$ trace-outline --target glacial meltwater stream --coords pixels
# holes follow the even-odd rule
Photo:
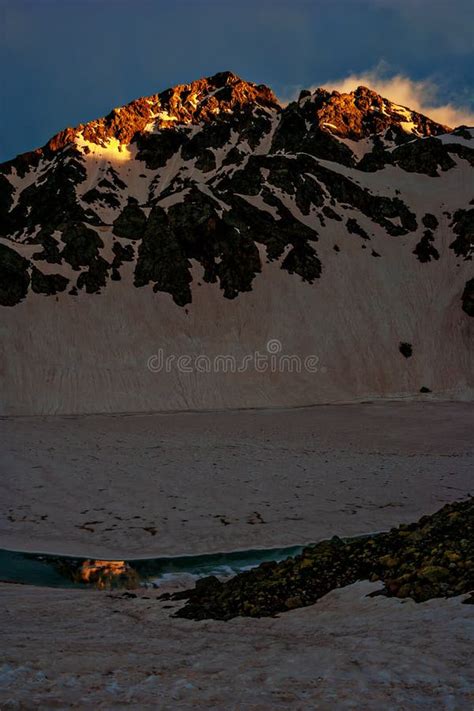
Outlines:
[[[222,577],[228,577],[257,566],[264,562],[282,560],[302,553],[304,546],[293,546],[280,548],[247,550],[212,554],[119,560],[99,560],[91,558],[20,552],[0,549],[0,582],[5,582],[54,587],[132,588],[141,585],[159,585],[164,582],[187,578],[196,579],[211,575]]]

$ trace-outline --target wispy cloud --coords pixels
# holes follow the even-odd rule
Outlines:
[[[343,78],[325,82],[322,86],[330,90],[336,90],[342,93],[351,91],[360,85],[367,86],[386,98],[394,102],[426,115],[443,124],[454,127],[464,124],[474,126],[474,113],[467,107],[457,106],[452,103],[441,104],[437,99],[439,92],[437,84],[432,80],[415,81],[402,74],[397,74],[387,78],[383,65],[372,70],[361,73],[353,73]]]

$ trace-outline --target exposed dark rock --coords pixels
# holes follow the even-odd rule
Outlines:
[[[65,222],[74,221],[94,221],[94,214],[89,216],[79,203],[76,193],[75,186],[86,178],[86,171],[79,152],[75,148],[72,147],[60,154],[42,178],[24,189],[21,193],[17,204],[10,213],[10,217],[17,231],[32,231],[35,226],[40,225],[44,231],[52,231]],[[100,222],[95,215],[96,223]]]
[[[346,223],[347,231],[350,233],[356,234],[366,240],[370,240],[370,238],[366,231],[360,226],[356,219],[352,218],[349,218]]]
[[[281,227],[268,212],[262,211],[255,208],[243,199],[238,196],[234,196],[233,201],[233,208],[228,217],[229,221],[236,227],[249,236],[251,235],[255,241],[264,244],[267,252],[267,256],[270,261],[277,259],[282,255],[287,244],[287,240]]]
[[[206,151],[211,148],[222,148],[225,144],[229,142],[231,135],[231,125],[229,120],[217,120],[211,125],[206,125],[183,145],[181,155],[184,161],[198,158]]]
[[[215,169],[216,167],[216,161],[214,153],[210,150],[206,148],[201,154],[195,162],[196,168],[204,172],[205,173]]]
[[[463,256],[465,260],[471,260],[474,252],[474,209],[465,210],[461,208],[454,213],[453,219],[451,224],[453,231],[457,236],[455,240],[450,244],[450,248],[455,252],[456,256]]]
[[[364,214],[383,227],[391,235],[401,235],[417,229],[416,217],[399,197],[391,198],[372,194],[367,190],[362,188],[349,178],[328,169],[317,163],[309,163],[306,159],[302,159],[294,166],[296,171],[303,170],[311,172],[324,183],[333,198],[340,203],[349,205],[358,209]],[[399,218],[402,225],[395,225],[389,220]]]
[[[102,179],[98,181],[97,186],[102,189],[115,191],[117,187],[114,183],[110,181],[106,178],[102,178]]]
[[[47,263],[61,264],[62,260],[58,241],[46,232],[40,232],[37,239],[43,248],[41,252],[37,252],[33,254],[33,259],[41,261],[42,260],[49,262]]]
[[[240,112],[231,119],[232,126],[239,134],[238,146],[246,141],[252,150],[256,149],[262,139],[271,127],[271,120],[268,115],[258,108],[254,108],[247,106]]]
[[[470,316],[474,318],[474,278],[468,281],[465,286],[462,296],[462,310]]]
[[[394,164],[399,165],[404,171],[422,173],[434,177],[439,177],[438,167],[444,171],[454,168],[456,164],[450,156],[449,152],[445,145],[438,139],[434,138],[427,138],[423,139],[419,139],[399,147],[392,152],[392,159]]]
[[[297,206],[304,215],[309,215],[312,207],[315,206],[322,206],[324,202],[324,195],[322,190],[318,183],[309,175],[301,176],[301,178],[296,184],[295,202]]]
[[[62,240],[65,245],[61,253],[62,258],[71,265],[73,269],[77,270],[82,266],[88,266],[97,260],[99,256],[99,249],[104,246],[102,240],[96,232],[81,223],[67,225],[62,233]]]
[[[413,349],[411,344],[406,342],[401,342],[399,346],[399,350],[402,355],[406,358],[410,358],[411,357],[413,353]]]
[[[187,257],[198,260],[204,267],[204,280],[212,283],[218,280],[226,298],[234,298],[239,292],[250,290],[254,275],[260,271],[260,261],[253,234],[253,224],[250,228],[234,218],[233,210],[222,218],[217,215],[215,202],[198,191],[193,191],[185,199],[183,205],[175,205],[170,208],[168,214],[173,228],[185,250]]]
[[[3,306],[14,306],[24,299],[27,293],[30,281],[28,270],[30,264],[28,260],[24,258],[12,249],[0,243],[0,304]]]
[[[319,260],[313,247],[306,242],[302,241],[296,243],[294,247],[290,251],[282,263],[282,268],[291,274],[296,273],[300,275],[304,281],[311,283],[316,279],[320,277],[322,269],[320,260]]]
[[[230,149],[223,161],[223,166],[230,165],[239,165],[244,161],[245,153],[234,146],[234,147]]]
[[[78,289],[82,289],[85,287],[87,293],[100,293],[101,288],[105,287],[107,282],[107,276],[110,266],[105,259],[99,256],[92,259],[89,263],[88,270],[81,273],[77,280],[77,285]]]
[[[0,234],[4,235],[8,235],[14,228],[11,218],[8,214],[11,208],[13,201],[12,194],[13,196],[13,187],[4,175],[0,174]]]
[[[128,245],[124,246],[119,242],[114,242],[113,246],[114,258],[112,264],[113,269],[117,269],[126,261],[133,261],[134,255],[134,250],[132,245]]]
[[[228,193],[233,194],[258,195],[263,187],[264,181],[261,172],[261,168],[266,166],[266,161],[260,157],[254,156],[250,156],[244,168],[238,170],[233,173],[231,177],[225,176],[219,183],[219,189],[225,195]],[[278,179],[278,171],[273,172],[274,179]]]
[[[121,179],[117,171],[110,165],[107,170],[107,174],[112,182],[116,189],[123,190],[127,189],[127,184]]]
[[[152,282],[154,291],[163,291],[171,294],[175,303],[181,306],[191,302],[191,293],[189,285],[192,279],[190,273],[191,264],[187,258],[183,248],[176,236],[165,211],[156,205],[151,211],[143,238],[138,251],[138,258],[135,270],[135,286],[140,287]]]
[[[34,292],[48,295],[52,295],[65,290],[69,282],[67,278],[59,274],[44,274],[35,267],[32,268],[31,283],[31,287]]]
[[[472,140],[472,136],[467,126],[462,125],[462,126],[457,127],[456,129],[452,131],[452,135],[459,136],[467,140]]]
[[[368,172],[372,172],[383,169],[386,165],[395,165],[408,172],[414,172],[428,175],[432,177],[440,177],[439,169],[446,171],[457,166],[450,154],[456,153],[470,161],[472,159],[471,150],[455,144],[444,144],[438,138],[431,137],[427,138],[418,138],[398,146],[393,151],[385,148],[375,148],[373,152],[366,154],[357,165],[358,169]]]
[[[96,202],[102,202],[113,208],[120,207],[120,201],[116,195],[112,192],[100,191],[94,188],[85,193],[82,197],[83,201],[89,204],[92,204]]]
[[[330,206],[326,205],[322,208],[322,211],[327,218],[332,219],[338,221],[342,221],[342,217],[335,212]]]
[[[131,203],[126,206],[113,224],[113,233],[117,236],[134,240],[141,239],[145,231],[146,223],[146,217],[144,212],[138,205]]]
[[[435,230],[438,226],[438,221],[435,215],[434,215],[430,213],[427,213],[423,216],[422,221],[423,225],[427,228],[431,230]]]
[[[449,153],[453,153],[462,159],[467,160],[471,166],[474,166],[474,148],[467,147],[463,145],[456,143],[450,143],[446,145],[446,149]]]
[[[178,131],[170,131],[166,130],[158,134],[149,134],[145,133],[137,135],[136,142],[138,147],[137,158],[145,162],[147,168],[153,170],[163,167],[166,163],[180,148],[184,144],[186,140],[185,134]]]
[[[355,165],[355,160],[352,151],[343,143],[315,124],[308,129],[305,114],[295,102],[286,108],[272,142],[272,152],[284,151],[286,153],[306,153],[316,157],[337,162],[348,166]]]
[[[421,262],[428,262],[433,259],[438,260],[440,255],[437,249],[432,244],[434,240],[434,236],[431,230],[425,230],[422,238],[417,244],[413,253],[417,255],[418,260]]]
[[[235,298],[240,292],[251,291],[254,276],[261,271],[259,254],[254,242],[248,235],[240,233],[236,228],[224,222],[216,225],[216,234],[214,238],[214,249],[220,260],[216,267],[216,273],[226,298]]]

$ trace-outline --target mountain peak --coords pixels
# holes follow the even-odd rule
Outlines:
[[[277,98],[271,89],[265,85],[246,81],[231,71],[224,71],[186,84],[175,85],[156,94],[138,98],[123,106],[114,108],[104,117],[73,127],[68,127],[53,136],[44,147],[17,157],[14,161],[29,164],[36,164],[42,155],[49,158],[67,145],[73,143],[80,137],[87,141],[101,145],[113,138],[121,144],[130,143],[136,134],[145,130],[168,128],[174,125],[207,122],[214,119],[219,115],[243,110],[249,106],[280,112],[281,108]]]
[[[214,117],[222,112],[231,112],[235,110],[240,110],[249,104],[275,109],[281,109],[277,98],[269,87],[246,81],[229,71],[225,71],[192,82],[188,84],[177,85],[162,92],[155,97],[149,97],[157,100],[162,113],[168,112],[171,120],[176,120],[182,123],[194,123]]]
[[[390,128],[400,131],[421,136],[439,135],[451,131],[450,127],[437,123],[426,116],[389,100],[368,87],[361,85],[350,92],[341,92],[320,87],[312,91],[302,91],[297,102],[308,118],[339,137],[357,140],[376,134],[384,133]]]

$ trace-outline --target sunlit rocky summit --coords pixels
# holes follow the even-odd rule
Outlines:
[[[131,102],[100,119],[59,132],[44,147],[19,156],[0,167],[0,309],[3,347],[9,356],[2,374],[0,412],[8,414],[286,406],[392,397],[472,398],[474,289],[472,261],[474,228],[474,129],[445,127],[362,86],[347,95],[325,90],[302,91],[297,100],[283,106],[269,87],[244,81],[228,71]],[[210,372],[193,369],[152,372],[146,365],[155,352],[193,357],[231,354],[235,359],[264,348],[271,340],[280,342],[282,354],[317,357],[318,371]]]

